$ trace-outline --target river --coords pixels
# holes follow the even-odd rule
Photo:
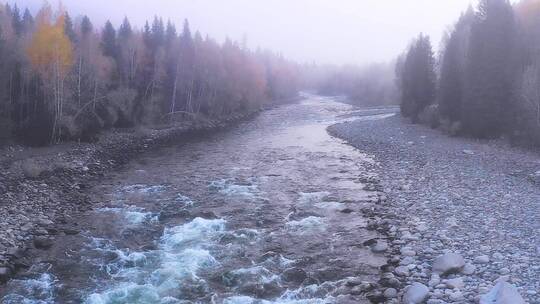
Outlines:
[[[303,101],[265,111],[256,118],[229,130],[147,153],[137,158],[117,172],[112,173],[88,190],[95,203],[93,209],[77,220],[82,233],[59,236],[51,249],[42,253],[36,263],[7,284],[2,293],[3,303],[131,303],[262,303],[361,303],[367,301],[360,295],[352,295],[345,286],[350,278],[374,282],[378,279],[379,269],[386,261],[385,256],[373,254],[363,243],[381,236],[367,229],[367,220],[360,211],[379,200],[380,193],[366,190],[365,181],[372,177],[368,169],[374,163],[370,157],[328,135],[326,126],[345,120],[352,107],[329,98],[310,96]],[[377,119],[377,115],[361,119]]]

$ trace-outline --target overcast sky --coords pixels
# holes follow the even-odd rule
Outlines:
[[[438,45],[445,29],[454,22],[473,0],[150,0],[63,0],[64,4],[73,15],[86,14],[90,16],[95,24],[103,24],[105,20],[110,18],[116,25],[127,15],[133,23],[139,26],[143,25],[145,20],[157,15],[181,25],[184,18],[188,18],[193,28],[220,40],[228,36],[239,41],[246,35],[249,47],[259,46],[281,52],[289,58],[303,62],[364,64],[391,60],[405,48],[411,38],[422,32],[430,35],[434,44]],[[43,0],[8,0],[23,7],[27,6],[35,10],[42,4]],[[51,4],[58,0],[50,0]]]

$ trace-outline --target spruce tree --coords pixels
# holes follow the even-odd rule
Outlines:
[[[16,3],[11,12],[12,20],[12,27],[14,31],[17,36],[21,36],[23,32],[23,25],[20,13],[20,11]]]
[[[104,55],[108,57],[116,58],[117,56],[117,50],[116,31],[110,21],[107,21],[102,33],[101,42],[101,47]]]
[[[462,121],[465,132],[476,137],[486,138],[499,136],[506,129],[509,119],[506,113],[510,113],[513,81],[513,50],[515,30],[515,25],[512,7],[508,0],[481,0],[475,20],[472,25],[466,72],[466,81],[464,99],[462,110]]]
[[[32,15],[28,9],[25,9],[22,20],[23,32],[25,33],[31,33],[34,27],[34,19]]]
[[[425,108],[434,102],[436,91],[436,76],[434,70],[434,58],[431,43],[429,37],[421,34],[414,42],[407,53],[401,72],[401,82],[402,96],[401,111],[403,116],[411,118],[413,123],[419,122],[419,116]]]
[[[72,43],[76,43],[77,41],[77,36],[74,30],[73,23],[73,22],[69,14],[66,11],[64,18],[64,32],[68,38],[69,38]]]
[[[461,16],[453,31],[451,33],[446,45],[442,59],[441,66],[438,96],[440,118],[453,122],[461,121],[463,99],[465,80],[465,68],[467,56],[467,47],[470,36],[470,30],[474,17],[474,12],[472,6],[466,13]]]
[[[83,37],[87,37],[93,30],[93,26],[88,16],[85,15],[82,20],[81,23],[81,33]]]

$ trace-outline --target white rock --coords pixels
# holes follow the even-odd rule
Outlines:
[[[454,292],[453,292],[449,294],[449,296],[450,300],[455,301],[453,302],[459,301],[463,299],[463,295],[462,292],[458,291]]]
[[[462,278],[453,278],[455,279],[450,279],[446,281],[446,285],[448,288],[455,289],[462,289],[465,285]]]
[[[475,257],[474,262],[474,263],[479,264],[485,264],[489,263],[490,259],[489,256],[485,255],[481,255],[483,256],[479,256]]]
[[[417,283],[417,282],[407,287],[402,299],[403,304],[419,304],[424,302],[427,298],[429,294],[429,290],[428,287],[420,283]]]
[[[493,259],[496,260],[500,260],[504,259],[504,256],[500,253],[497,252],[493,254]]]
[[[469,263],[465,265],[462,271],[463,274],[468,275],[474,274],[476,271],[476,266],[473,265]]]
[[[525,304],[526,302],[519,293],[516,287],[506,282],[499,282],[490,292],[482,296],[480,300],[480,304]]]
[[[413,250],[409,248],[404,248],[400,250],[401,254],[404,256],[415,256],[416,254],[417,253]]]
[[[447,253],[443,255],[436,258],[433,264],[432,269],[434,273],[441,274],[446,274],[454,272],[460,272],[463,268],[465,266],[465,262],[462,256],[456,253]]]
[[[409,276],[409,268],[405,266],[398,266],[400,267],[396,267],[394,271],[396,275],[405,277]]]
[[[389,288],[385,290],[383,294],[385,297],[389,299],[397,297],[397,293],[398,293],[396,289],[393,288]]]
[[[388,250],[388,244],[385,242],[378,241],[371,249],[374,253],[380,253],[384,252]]]
[[[499,270],[499,273],[502,275],[506,275],[510,273],[510,269],[506,268],[503,268]]]
[[[437,285],[441,282],[439,275],[435,274],[433,274],[430,279],[428,283],[429,286],[432,287],[433,287]]]

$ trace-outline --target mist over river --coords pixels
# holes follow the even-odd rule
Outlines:
[[[303,101],[265,111],[261,115],[230,130],[146,153],[93,186],[88,190],[95,204],[93,209],[78,219],[80,234],[58,236],[52,248],[39,254],[34,265],[11,281],[2,291],[3,303],[100,303],[351,303],[366,302],[362,295],[349,292],[350,281],[376,281],[379,275],[379,267],[387,262],[383,255],[374,255],[364,242],[381,237],[376,232],[367,230],[367,220],[360,210],[378,201],[381,194],[370,188],[372,158],[328,135],[326,127],[345,120],[352,107],[327,98],[310,95]],[[377,119],[376,115],[359,119]]]

